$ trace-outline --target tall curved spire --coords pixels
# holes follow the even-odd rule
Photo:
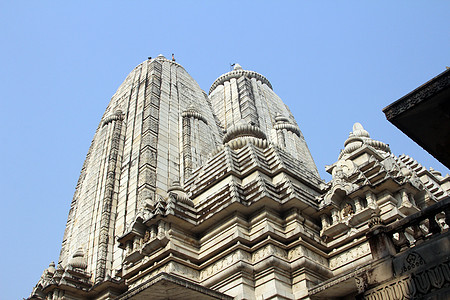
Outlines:
[[[114,237],[123,234],[127,224],[135,217],[140,208],[153,205],[157,197],[164,197],[174,182],[182,182],[191,175],[192,170],[204,163],[210,154],[221,142],[222,133],[218,126],[207,96],[181,65],[160,55],[154,59],[150,59],[137,66],[126,78],[112,98],[101,120],[86,158],[76,190],[69,215],[60,258],[60,263],[64,266],[68,264],[76,249],[80,248],[84,249],[88,272],[92,274],[95,282],[99,282],[111,274],[122,262],[121,250],[116,247]]]
[[[242,69],[239,64],[235,64],[234,69],[231,71],[222,75],[214,81],[210,89],[209,94],[214,111],[222,125],[226,131],[233,130],[235,127],[249,124],[256,127],[263,132],[269,141],[277,145],[291,154],[296,158],[303,162],[306,168],[318,177],[318,172],[303,135],[288,107],[283,102],[273,91],[270,83],[268,79],[262,75],[256,72]]]

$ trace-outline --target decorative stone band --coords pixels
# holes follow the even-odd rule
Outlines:
[[[245,124],[241,125],[236,125],[232,127],[229,128],[223,139],[223,143],[225,144],[230,141],[236,138],[241,137],[252,137],[261,139],[265,140],[267,139],[265,133],[259,128],[255,126],[248,124]]]
[[[228,81],[233,78],[239,78],[243,76],[250,78],[254,78],[261,81],[261,82],[265,84],[271,89],[273,89],[271,83],[262,75],[257,72],[239,69],[238,70],[234,70],[225,74],[221,75],[218,79],[215,80],[211,87],[210,86],[209,94],[217,87],[227,81]]]
[[[108,124],[114,121],[118,121],[118,120],[122,121],[124,118],[122,111],[118,110],[112,115],[105,118],[102,124],[102,128],[103,127]]]
[[[232,140],[227,143],[227,144],[232,150],[236,150],[242,148],[246,145],[248,144],[252,144],[259,148],[260,148],[264,149],[268,147],[268,142],[266,141],[268,140],[251,137],[239,137],[237,138]]]
[[[189,108],[189,109],[183,112],[182,115],[183,118],[194,118],[202,121],[206,124],[208,124],[208,123],[205,117],[196,110],[193,108]]]
[[[339,157],[340,158],[345,154],[349,154],[365,145],[367,145],[387,153],[391,153],[391,151],[388,145],[380,141],[375,140],[370,138],[352,136],[347,139],[345,143],[344,142],[345,147],[342,151]]]
[[[277,130],[281,130],[286,129],[286,130],[291,132],[295,134],[300,137],[300,131],[298,127],[292,124],[283,122],[277,122],[274,126],[275,129]]]
[[[437,76],[406,95],[383,109],[383,111],[389,121],[394,118],[395,118],[412,107],[417,105],[429,99],[434,95],[436,95],[445,89],[448,89],[450,85],[450,71],[447,70]]]
[[[398,299],[415,299],[434,291],[442,288],[450,282],[450,270],[449,263],[448,261],[422,272],[402,277],[367,291],[364,294],[364,299],[372,300],[383,299],[389,300]]]
[[[365,143],[377,149],[381,150],[385,152],[390,153],[391,151],[388,145],[380,141],[375,140],[371,139],[368,140],[367,139]]]

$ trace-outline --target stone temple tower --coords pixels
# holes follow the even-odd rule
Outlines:
[[[418,212],[447,197],[450,189],[450,178],[422,168],[411,158],[394,156],[387,145],[371,138],[361,124],[356,123],[336,163],[327,168],[334,178],[328,184],[321,180],[300,128],[287,107],[275,93],[266,77],[236,64],[233,70],[215,79],[207,95],[179,64],[160,55],[137,66],[127,77],[112,98],[100,122],[85,160],[71,205],[57,268],[53,263],[44,271],[29,299],[300,299],[339,297],[351,297],[365,292],[378,283],[370,277],[379,270],[370,264],[373,259],[384,259],[372,239],[381,239],[370,230]],[[351,273],[357,266],[364,266],[365,273]]]

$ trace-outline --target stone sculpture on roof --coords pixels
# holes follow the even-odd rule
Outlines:
[[[439,292],[450,283],[448,252],[448,236],[450,177],[431,169],[427,170],[410,157],[392,155],[388,145],[371,137],[361,124],[356,123],[335,163],[326,167],[333,179],[327,183],[321,179],[302,133],[289,109],[275,93],[266,77],[235,64],[234,69],[215,80],[207,95],[179,64],[160,55],[137,66],[127,77],[112,98],[98,127],[86,157],[71,205],[57,268],[53,262],[43,273],[29,299],[307,299],[338,297],[378,297],[391,292],[410,297]],[[435,245],[435,255],[431,260],[423,254],[429,245]],[[399,265],[406,268],[402,274],[395,270]],[[440,281],[431,279],[437,273],[442,274]],[[422,280],[429,280],[429,286],[421,285]]]

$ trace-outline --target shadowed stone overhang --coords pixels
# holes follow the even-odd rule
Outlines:
[[[155,299],[153,300],[172,299],[190,299],[203,300],[216,299],[231,300],[234,298],[219,292],[202,286],[188,281],[179,277],[167,274],[168,273],[160,273],[142,284],[120,296],[117,300],[124,300],[129,299],[134,300]]]
[[[450,168],[450,127],[450,69],[448,69],[437,76],[383,109],[387,119],[447,167]]]

